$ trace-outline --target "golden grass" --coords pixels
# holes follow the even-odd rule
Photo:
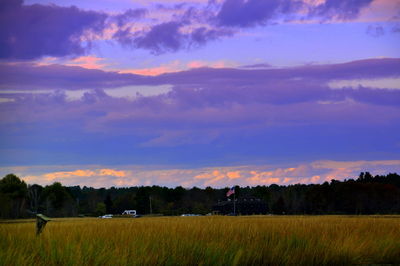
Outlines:
[[[0,223],[0,265],[182,265],[280,265],[284,264],[301,265],[377,264],[400,263],[400,216],[362,216],[358,217],[334,216],[262,216],[222,217],[165,217],[130,219],[98,219],[94,218],[72,219],[57,219],[48,223],[42,235],[36,238],[34,222],[16,223]]]

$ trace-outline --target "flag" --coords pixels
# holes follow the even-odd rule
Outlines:
[[[233,194],[235,193],[235,187],[234,187],[230,188],[231,189],[227,192],[226,196],[228,197]]]

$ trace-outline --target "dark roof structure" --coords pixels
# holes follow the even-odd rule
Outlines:
[[[266,202],[258,198],[252,197],[242,197],[235,200],[236,215],[244,215],[263,214],[267,214],[268,208]],[[234,213],[234,204],[233,200],[228,200],[226,201],[220,201],[212,207],[214,213],[218,214],[227,215]]]

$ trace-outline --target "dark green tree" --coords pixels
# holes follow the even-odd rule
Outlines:
[[[279,197],[276,202],[272,205],[272,212],[275,214],[284,214],[286,213],[286,209],[285,202],[282,196],[279,196]]]
[[[26,183],[19,178],[13,174],[9,174],[0,180],[0,216],[3,218],[19,218],[27,216],[26,207],[28,191]]]
[[[28,186],[28,191],[29,207],[30,211],[34,213],[38,213],[40,205],[41,194],[43,190],[43,187],[39,185],[35,184]]]
[[[108,213],[112,213],[113,211],[113,202],[112,202],[110,194],[107,194],[106,199],[104,201],[105,206],[107,214]]]
[[[51,216],[61,217],[66,216],[72,216],[77,215],[77,210],[76,201],[72,197],[68,190],[58,182],[56,182],[51,185],[45,187],[43,191],[43,196],[45,204],[45,211],[46,215]]]

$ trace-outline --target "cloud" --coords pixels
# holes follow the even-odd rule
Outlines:
[[[362,8],[359,13],[358,18],[353,21],[360,22],[369,22],[369,23],[373,22],[378,23],[376,22],[381,22],[398,21],[399,17],[399,13],[400,3],[399,1],[387,0],[375,0],[368,5]]]
[[[86,170],[74,170],[76,171],[66,172],[60,172],[48,173],[43,176],[48,180],[62,179],[72,177],[88,177],[92,176],[96,174],[94,171]]]
[[[53,56],[60,57],[70,55],[81,55],[85,53],[90,46],[90,35],[96,35],[101,34],[105,27],[105,22],[107,15],[98,12],[81,10],[74,6],[68,7],[62,7],[54,5],[23,5],[23,1],[13,0],[6,0],[0,11],[0,22],[2,26],[0,32],[0,39],[1,45],[0,54],[0,58],[25,59],[32,59],[39,58],[43,56]],[[86,42],[81,41],[86,37]]]
[[[374,0],[354,0],[350,1],[346,0],[326,0],[321,3],[311,8],[310,13],[311,16],[316,16],[322,18],[322,20],[329,20],[334,18],[344,20],[348,20],[356,18],[360,13],[361,9],[370,5]]]
[[[31,63],[16,63],[12,64],[4,63],[0,64],[0,77],[1,75],[0,87],[3,88],[32,89],[30,90],[47,88],[58,89],[75,90],[84,88],[87,89],[94,89],[125,86],[125,85],[130,85],[143,84],[144,77],[132,74],[125,74],[111,71],[107,72],[97,69],[89,69],[77,66],[70,66],[53,64],[47,65],[39,65]]]
[[[225,26],[252,27],[260,24],[264,24],[276,16],[281,12],[285,12],[294,11],[297,7],[299,2],[293,1],[271,0],[226,0],[223,4],[221,8],[216,17],[219,24]]]
[[[144,29],[140,31],[133,31],[129,28],[121,29],[116,32],[112,37],[125,46],[133,48],[140,48],[149,50],[154,54],[158,55],[163,53],[174,52],[184,49],[190,49],[202,46],[211,41],[219,39],[223,37],[228,37],[234,34],[233,30],[221,28],[213,28],[201,26],[198,27],[192,26],[190,22],[183,20],[179,20],[175,21],[170,21],[150,26],[148,29]]]
[[[320,82],[325,80],[346,79],[361,79],[366,78],[370,79],[388,77],[399,77],[400,58],[385,58],[383,59],[368,59],[336,64],[312,65],[307,65],[295,67],[281,68],[259,69],[250,70],[244,69],[234,69],[230,68],[222,69],[213,69],[207,68],[175,73],[171,73],[158,77],[157,80],[165,82],[176,78],[182,84],[195,84],[204,83],[209,79],[213,80],[214,84],[219,81],[224,84],[228,79],[237,84],[241,82],[248,84],[252,84],[271,81],[278,82],[278,86],[280,80],[285,80],[295,82],[303,82],[308,79]]]
[[[100,169],[100,176],[108,176],[123,177],[127,176],[127,173],[124,171],[119,171],[111,169]]]
[[[237,185],[246,186],[269,185],[273,184],[286,185],[302,183],[304,184],[329,182],[333,180],[356,179],[360,172],[369,171],[372,175],[385,174],[392,172],[400,172],[400,160],[383,160],[379,161],[316,161],[285,167],[280,167],[276,165],[249,165],[182,169],[178,168],[169,169],[160,167],[130,165],[120,166],[120,170],[115,170],[108,168],[95,168],[88,166],[77,170],[73,170],[75,166],[62,166],[63,168],[72,170],[63,172],[48,172],[61,166],[40,166],[6,167],[0,168],[0,176],[13,172],[20,176],[30,184],[37,183],[43,185],[50,184],[56,181],[62,182],[63,185],[82,185],[100,187],[154,185],[173,187],[181,185],[188,188],[193,186],[202,187],[210,186],[219,188]]]
[[[273,66],[269,64],[265,63],[258,63],[260,64],[256,64],[248,65],[240,66],[240,68],[251,69],[259,69],[272,68]]]
[[[201,46],[206,44],[207,42],[217,40],[223,37],[228,37],[233,36],[235,32],[233,30],[229,29],[221,28],[223,29],[213,28],[199,27],[194,29],[190,35],[190,45],[193,46]]]
[[[175,72],[182,71],[184,67],[180,61],[178,60],[173,60],[173,61],[154,67],[141,68],[129,69],[125,69],[121,71],[118,72],[121,73],[130,73],[139,75],[152,76],[156,76],[170,72]]]
[[[9,92],[1,94],[9,98],[13,98],[15,102],[7,102],[13,115],[3,121],[10,121],[20,113],[21,120],[26,109],[41,108],[30,118],[45,121],[51,124],[57,113],[59,121],[74,119],[82,120],[87,130],[112,132],[110,128],[115,127],[124,132],[135,131],[136,125],[147,124],[142,130],[153,128],[159,135],[147,143],[152,145],[170,142],[189,143],[214,139],[227,127],[263,124],[282,125],[289,121],[297,121],[303,123],[318,123],[325,121],[360,124],[355,118],[365,117],[363,112],[375,111],[371,115],[369,121],[394,107],[399,107],[400,90],[358,86],[355,90],[345,84],[341,87],[330,88],[331,81],[361,78],[396,77],[400,76],[400,59],[375,59],[332,65],[319,65],[276,69],[272,68],[251,70],[202,68],[150,77],[74,67],[56,65],[40,66],[29,64],[3,65],[4,73],[0,85],[5,88],[39,88],[51,91],[33,95]],[[172,88],[163,93],[152,96],[143,96],[135,99],[117,98],[109,96],[101,88],[119,88],[131,85],[157,86],[169,83]],[[79,100],[67,101],[66,94],[61,91],[50,93],[53,88],[69,90],[99,88],[85,93]],[[397,116],[393,113],[383,115],[380,121],[388,123]],[[348,112],[353,113],[355,117],[351,118],[343,115]],[[170,123],[167,129],[163,122],[167,118]],[[52,109],[51,116],[47,109]],[[105,115],[92,115],[101,113]]]
[[[46,56],[61,57],[86,56],[96,41],[107,40],[116,42],[127,48],[134,49],[145,49],[156,55],[184,50],[196,49],[210,42],[233,36],[243,28],[286,23],[295,23],[307,21],[314,23],[355,20],[360,14],[360,10],[367,10],[365,15],[367,21],[374,8],[367,9],[371,4],[373,0],[355,0],[351,1],[343,0],[307,1],[295,0],[291,1],[277,0],[232,0],[177,4],[163,5],[155,5],[147,8],[129,9],[123,12],[114,14],[96,11],[89,11],[80,9],[74,6],[67,7],[37,4],[27,5],[17,0],[7,0],[0,11],[0,22],[3,26],[0,31],[0,58],[29,60],[36,59]],[[391,6],[385,3],[377,5],[381,13],[386,14]],[[369,34],[376,35],[382,33],[381,28],[368,29]],[[380,17],[370,21],[384,21],[388,19]]]
[[[70,60],[64,65],[71,66],[79,66],[83,68],[92,69],[102,69],[108,65],[109,64],[103,63],[100,62],[104,61],[104,58],[102,58],[94,56],[82,56]]]
[[[58,172],[48,173],[44,175],[48,180],[59,179],[59,178],[80,177],[89,177],[97,175],[100,176],[107,176],[122,177],[126,176],[126,172],[124,171],[119,171],[111,169],[99,169],[94,171],[90,170],[79,170],[62,172]]]
[[[133,48],[140,48],[149,50],[154,54],[160,54],[170,52],[175,52],[182,49],[190,49],[202,46],[209,42],[232,36],[239,32],[236,28],[245,28],[303,21],[310,21],[314,24],[329,21],[341,21],[354,20],[359,16],[360,12],[371,4],[373,0],[364,0],[348,1],[344,0],[310,1],[296,0],[292,1],[274,0],[226,0],[221,2],[211,1],[206,5],[197,5],[183,4],[167,6],[159,4],[156,9],[148,12],[149,16],[155,19],[153,24],[147,24],[139,30],[133,30],[132,25],[119,23],[119,28],[113,36],[120,44]]]
[[[14,100],[0,103],[1,157],[9,161],[23,162],[35,160],[78,161],[93,163],[99,160],[130,161],[168,163],[182,163],[187,162],[203,164],[221,161],[235,163],[242,161],[250,162],[255,159],[280,160],[290,158],[303,158],[305,150],[309,151],[307,159],[323,158],[370,159],[371,150],[385,158],[393,158],[397,151],[400,115],[399,107],[400,90],[359,86],[355,88],[345,85],[331,88],[331,82],[337,80],[370,79],[400,77],[400,59],[371,59],[340,64],[310,65],[286,68],[271,68],[265,69],[201,68],[149,77],[73,67],[52,65],[40,66],[21,64],[9,65],[1,81],[0,97]],[[80,97],[70,98],[62,89],[77,90],[87,87]],[[116,92],[121,89],[143,92],[127,97]],[[4,88],[17,88],[23,86],[37,88],[36,93],[29,93],[29,90],[19,91]],[[22,149],[24,156],[17,156],[17,151]],[[111,159],[107,150],[114,151]],[[147,89],[158,93],[145,93]],[[282,180],[291,176],[281,176]],[[61,152],[62,156],[53,156]],[[72,154],[79,154],[79,159]],[[114,88],[116,94],[111,93]]]
[[[134,21],[138,20],[137,19],[145,17],[148,12],[148,10],[143,8],[140,8],[136,9],[129,9],[124,12],[116,15],[112,18],[116,20],[118,26],[121,27],[125,26],[127,24],[133,20]]]
[[[105,168],[103,169],[97,169],[93,170],[85,169],[80,169],[72,171],[57,172],[53,172],[44,174],[39,178],[43,179],[39,181],[37,176],[28,176],[24,179],[30,182],[38,182],[40,183],[45,182],[47,183],[58,182],[70,184],[75,184],[81,180],[87,179],[91,181],[89,182],[83,181],[84,184],[90,184],[90,182],[95,182],[92,184],[99,184],[104,181],[110,178],[116,178],[115,184],[119,185],[123,185],[123,178],[130,174],[128,171],[122,171],[124,170],[119,171],[112,169]]]
[[[175,72],[179,72],[193,68],[202,68],[206,67],[217,68],[225,68],[235,66],[235,63],[228,61],[221,60],[217,61],[211,61],[197,60],[185,62],[178,60],[173,60],[173,61],[153,67],[142,68],[126,69],[119,71],[119,73],[130,73],[139,75],[152,76],[157,76],[162,74]]]
[[[237,179],[241,177],[240,172],[241,171],[234,171],[230,172],[226,172],[228,173],[226,174],[228,178],[233,179]]]
[[[336,20],[334,21],[352,20],[357,18],[360,14],[361,10],[369,6],[374,0],[357,0],[353,1],[341,0],[309,1],[305,1],[259,0],[225,0],[215,18],[218,25],[225,26],[246,28],[247,27],[253,27],[261,25],[271,25],[284,22],[312,20],[322,22]]]
[[[287,99],[292,98],[292,94],[302,94],[309,99],[316,93],[323,91],[327,83],[338,80],[344,80],[390,78],[400,77],[400,59],[394,58],[384,58],[382,59],[368,59],[339,64],[309,65],[285,68],[249,69],[241,69],[225,68],[231,64],[227,62],[195,62],[189,63],[188,67],[211,66],[215,68],[200,68],[187,71],[178,70],[187,67],[176,60],[160,69],[137,71],[136,73],[156,75],[168,71],[179,71],[178,72],[150,77],[138,75],[133,71],[124,70],[131,73],[124,73],[112,71],[105,71],[98,69],[89,69],[76,66],[69,66],[53,64],[13,63],[0,63],[0,88],[7,89],[62,89],[67,90],[116,88],[131,85],[155,85],[172,84],[176,86],[186,86],[185,92],[198,94],[195,89],[202,88],[202,94],[209,93],[217,93],[222,90],[232,90],[233,94],[223,96],[229,98],[243,92],[250,86],[261,94],[274,91],[274,95],[270,95],[270,100],[278,100],[281,94]],[[93,68],[98,66],[99,58],[85,57],[75,59],[74,64],[93,64]],[[307,90],[292,89],[290,93],[283,93],[289,87],[293,87],[306,86]],[[222,89],[206,89],[217,85]],[[251,98],[253,94],[249,94],[242,100]],[[336,91],[339,96],[342,92]],[[265,87],[271,87],[267,91]],[[324,91],[335,94],[328,90]]]
[[[134,40],[135,46],[152,50],[153,52],[157,54],[165,52],[172,52],[176,51],[182,47],[183,43],[184,35],[179,32],[179,29],[181,25],[179,22],[168,22],[153,26],[148,32]]]

